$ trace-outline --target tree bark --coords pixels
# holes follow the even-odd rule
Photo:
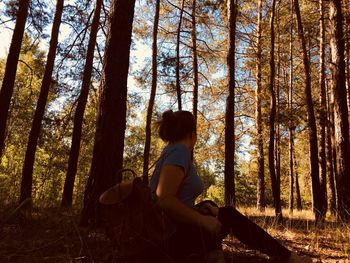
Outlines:
[[[335,135],[335,139],[337,170],[338,212],[339,218],[345,221],[350,221],[350,161],[349,125],[347,101],[346,98],[347,94],[346,90],[345,67],[345,59],[344,54],[345,50],[343,28],[343,18],[341,4],[341,0],[329,0],[330,16],[330,23],[332,59],[331,67],[334,79],[333,91],[334,95],[334,113]]]
[[[180,49],[181,31],[182,19],[184,10],[184,6],[185,0],[183,0],[182,3],[180,13],[179,23],[178,26],[177,33],[176,52],[176,88],[178,104],[178,110],[182,110],[181,88],[180,83]]]
[[[160,0],[156,0],[155,10],[154,23],[153,31],[152,56],[152,78],[151,91],[150,98],[147,110],[146,125],[146,134],[144,152],[143,175],[143,181],[148,184],[148,178],[149,162],[150,156],[151,134],[151,126],[153,110],[155,100],[157,85],[158,72],[157,71],[157,55],[158,57],[157,50],[158,50],[157,46],[158,30],[159,20]]]
[[[275,60],[274,56],[275,48],[275,32],[274,27],[276,0],[272,0],[272,7],[270,21],[270,61],[269,59],[270,69],[269,87],[270,95],[270,106],[269,125],[270,129],[269,140],[269,150],[268,154],[269,164],[269,168],[271,181],[271,185],[274,201],[275,214],[278,221],[282,218],[282,212],[280,200],[280,194],[278,182],[276,174],[275,165],[275,157],[274,153],[275,149],[275,129],[276,107],[276,95],[274,87],[275,75]]]
[[[348,109],[350,109],[350,3],[349,1],[345,1],[344,6],[346,7],[344,13],[344,22],[345,42],[345,59],[346,67],[345,65],[346,77],[346,82],[348,101]]]
[[[324,15],[324,5],[323,0],[319,0],[320,25],[319,48],[319,62],[320,66],[319,75],[319,80],[320,102],[319,118],[320,132],[320,138],[319,153],[320,173],[321,174],[320,181],[320,190],[324,200],[323,204],[324,206],[321,212],[325,215],[327,211],[327,171],[326,148],[326,118],[327,114],[326,109],[327,109],[326,100],[325,74],[325,38]]]
[[[291,15],[290,38],[290,63],[289,86],[288,98],[289,118],[288,128],[289,134],[289,178],[290,182],[289,183],[290,187],[289,191],[289,209],[290,213],[293,213],[294,205],[294,177],[293,156],[294,146],[293,129],[294,131],[293,124],[293,69],[293,36],[294,20],[294,16],[293,1],[291,0]]]
[[[82,86],[80,94],[78,100],[77,107],[75,112],[74,119],[72,141],[68,163],[68,167],[62,198],[61,207],[72,207],[72,200],[74,185],[77,169],[80,146],[81,140],[83,119],[91,83],[91,78],[93,66],[94,53],[100,18],[101,7],[102,5],[102,0],[96,0],[94,15],[93,20],[91,26],[90,37],[88,45],[85,66],[83,75]]]
[[[335,177],[335,173],[334,160],[333,151],[332,136],[334,130],[333,115],[334,113],[333,108],[333,104],[330,99],[328,95],[327,98],[327,119],[326,134],[327,142],[326,146],[327,150],[327,167],[328,177],[330,192],[330,211],[332,215],[336,215],[336,196]],[[329,94],[329,91],[327,90],[326,94]]]
[[[101,193],[110,187],[115,183],[121,181],[121,175],[117,178],[115,178],[117,171],[121,169],[123,165],[123,155],[126,124],[127,88],[127,82],[129,66],[130,49],[132,32],[132,26],[134,15],[135,0],[112,0],[110,11],[109,29],[106,42],[106,48],[100,89],[101,93],[100,98],[92,162],[89,177],[85,191],[84,200],[84,206],[82,211],[80,225],[85,226],[94,223],[101,224],[101,213],[98,212],[98,199]]]
[[[235,44],[236,27],[237,7],[235,0],[228,0],[228,16],[229,26],[228,49],[227,63],[228,79],[228,96],[226,102],[225,127],[225,163],[224,172],[225,194],[225,204],[228,205],[235,206],[235,171],[234,167],[235,153],[235,133],[234,116],[235,112],[234,108],[235,104]]]
[[[301,43],[302,48],[304,69],[305,77],[305,96],[307,108],[308,116],[309,141],[310,161],[310,171],[312,183],[313,209],[315,215],[316,221],[323,221],[324,219],[322,211],[324,207],[323,203],[324,201],[321,194],[320,189],[319,171],[318,158],[318,147],[317,130],[312,96],[311,89],[311,80],[310,63],[306,46],[306,42],[303,29],[299,4],[299,0],[294,0],[294,6],[297,19],[298,31],[298,36]]]
[[[39,97],[37,103],[33,121],[28,141],[22,173],[22,177],[20,198],[19,203],[23,202],[26,198],[31,198],[32,191],[33,168],[34,164],[36,151],[38,140],[40,134],[42,121],[44,116],[46,106],[50,87],[52,83],[52,75],[56,54],[56,50],[57,48],[59,31],[63,9],[64,1],[62,0],[57,0],[56,6],[56,10],[52,28],[51,36],[50,45],[47,58],[47,62],[45,68],[44,76],[42,82]]]
[[[1,159],[5,144],[7,121],[9,113],[10,104],[13,93],[18,61],[21,49],[22,40],[29,7],[29,0],[20,0],[19,3],[19,7],[17,15],[15,28],[13,33],[9,51],[7,58],[5,70],[2,82],[2,86],[0,92],[0,159]]]
[[[338,182],[337,183],[338,178],[337,173],[338,172],[337,165],[338,167],[337,160],[336,141],[335,132],[334,111],[334,96],[333,92],[335,83],[331,80],[331,89],[329,101],[330,105],[329,106],[329,122],[330,128],[331,144],[332,158],[332,162],[334,177],[335,188],[336,196],[336,204],[338,204],[338,195],[339,191],[337,190]],[[334,74],[332,71],[332,80],[334,79]]]
[[[277,40],[277,74],[276,79],[277,81],[275,87],[276,85],[276,113],[275,122],[276,128],[275,149],[276,176],[276,180],[278,189],[277,190],[279,194],[279,200],[280,198],[280,182],[281,174],[280,159],[281,153],[280,155],[281,150],[280,143],[280,93],[280,60],[281,62],[280,55],[280,31],[279,26],[280,20],[279,12],[280,4],[280,0],[278,0],[276,8],[277,26],[277,35],[278,33]]]
[[[261,107],[262,99],[262,65],[261,67],[262,59],[262,0],[258,0],[258,5],[257,38],[257,48],[256,55],[257,53],[256,75],[256,79],[257,85],[255,97],[256,97],[256,125],[257,133],[258,141],[257,139],[258,147],[258,173],[257,196],[257,207],[260,211],[264,211],[266,206],[265,201],[265,187],[264,164],[264,147],[263,143],[262,120],[262,105]]]
[[[195,121],[196,126],[197,126],[197,122],[198,104],[198,84],[198,59],[197,48],[197,44],[196,15],[196,11],[197,5],[196,0],[193,0],[192,5],[192,32],[191,30],[192,38],[192,51],[193,71],[193,113]]]
[[[298,211],[301,211],[302,209],[302,203],[300,190],[299,183],[299,176],[297,170],[297,161],[294,151],[293,153],[294,162],[295,172],[295,181],[296,199],[296,206]]]

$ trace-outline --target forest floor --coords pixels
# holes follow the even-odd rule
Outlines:
[[[22,262],[27,263],[36,262],[110,262],[112,248],[103,231],[83,228],[78,227],[78,216],[66,211],[56,209],[33,210],[30,221],[18,216],[5,224],[0,222],[0,262]],[[334,222],[330,217],[322,228],[313,226],[312,216],[310,212],[297,212],[287,219],[287,212],[283,224],[275,224],[272,210],[268,210],[263,214],[257,213],[255,209],[238,209],[248,216],[281,242],[289,248],[302,254],[311,256],[315,262],[350,262],[350,226]],[[223,243],[224,250],[227,258],[227,262],[269,262],[265,256],[244,246],[234,238],[226,238]],[[12,211],[0,209],[0,219],[3,220]]]

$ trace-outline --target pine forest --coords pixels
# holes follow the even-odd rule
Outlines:
[[[157,122],[167,110],[192,112],[197,130],[197,143],[191,155],[205,189],[196,201],[211,200],[220,206],[232,206],[257,224],[290,250],[312,257],[313,262],[350,262],[350,51],[350,0],[344,0],[215,0],[1,0],[0,8],[0,262],[122,262],[106,234],[99,196],[110,187],[131,178],[132,173],[118,174],[119,169],[131,169],[148,185],[156,163],[166,143],[159,138]],[[226,262],[270,262],[264,254],[246,247],[233,236],[227,236],[222,243]]]

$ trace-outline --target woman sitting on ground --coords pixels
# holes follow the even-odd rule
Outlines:
[[[170,256],[181,263],[192,255],[201,256],[203,262],[224,262],[221,243],[223,238],[230,233],[251,248],[261,251],[277,262],[286,262],[293,263],[312,262],[310,258],[299,256],[282,245],[261,228],[240,213],[234,208],[229,206],[220,208],[216,207],[214,203],[207,202],[206,206],[209,212],[204,214],[199,212],[195,205],[195,199],[203,192],[203,184],[197,173],[191,157],[191,152],[196,144],[197,136],[195,122],[192,113],[185,111],[174,112],[170,110],[163,113],[162,118],[159,122],[159,137],[168,144],[164,149],[154,171],[150,184],[153,197],[162,209],[176,223],[176,231],[169,241],[168,245]]]

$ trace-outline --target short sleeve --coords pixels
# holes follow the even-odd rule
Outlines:
[[[190,168],[191,157],[190,152],[186,145],[182,144],[178,144],[178,145],[169,151],[168,155],[165,158],[163,165],[173,165],[178,166],[183,168],[185,172],[185,174],[188,174],[188,171]]]

